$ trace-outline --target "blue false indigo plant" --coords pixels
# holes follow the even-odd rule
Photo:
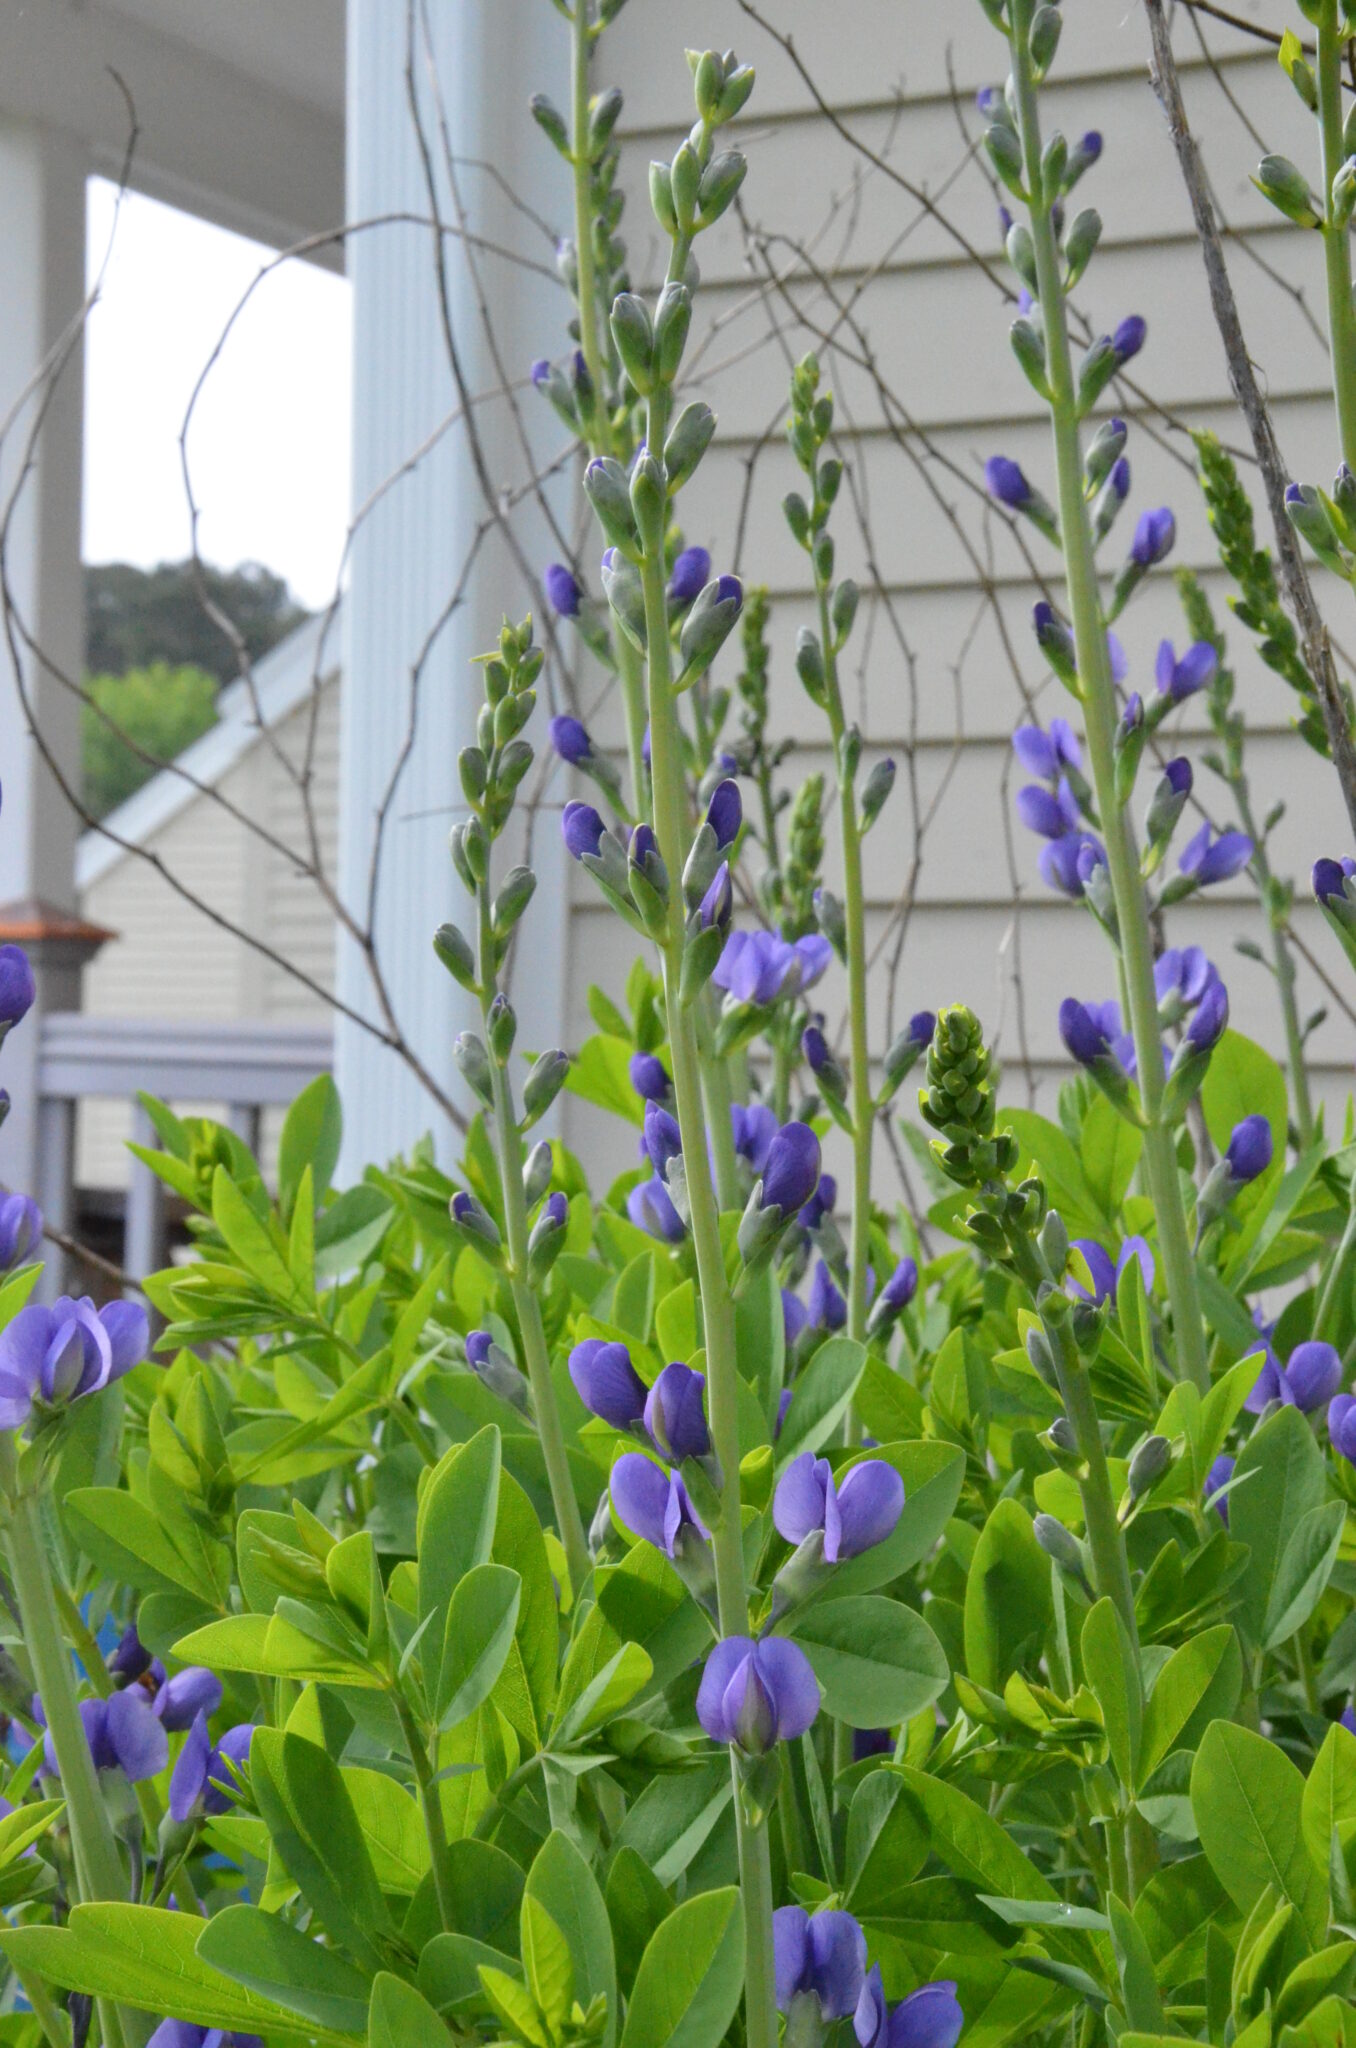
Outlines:
[[[49,2048],[508,2043],[524,2048],[917,2048],[1191,2040],[1286,2048],[1350,2037],[1356,1786],[1351,1510],[1356,1508],[1356,1223],[1350,1144],[1330,1147],[1304,1085],[1303,1032],[1286,1006],[1289,903],[1253,817],[1224,646],[1194,584],[1182,582],[1189,633],[1135,690],[1111,626],[1175,539],[1169,508],[1141,510],[1117,572],[1096,565],[1132,498],[1125,421],[1088,422],[1147,335],[1133,313],[1073,362],[1064,299],[1094,257],[1101,223],[1073,190],[1111,146],[1040,134],[1038,89],[1058,52],[1057,7],[981,0],[1008,45],[1011,80],[983,94],[990,162],[1025,215],[1004,230],[1025,297],[1012,342],[1054,425],[1054,484],[995,456],[989,491],[1062,553],[1064,592],[1036,606],[1036,639],[1072,705],[1013,737],[1044,879],[1098,920],[1117,988],[1065,993],[1057,1020],[1073,1069],[1052,1119],[999,1105],[995,1052],[965,1006],[916,1011],[871,1081],[861,842],[891,792],[846,717],[839,670],[856,609],[828,528],[843,472],[815,359],[794,370],[788,434],[805,483],[784,511],[808,558],[815,613],[783,670],[768,638],[770,603],[681,536],[675,510],[716,423],[681,387],[700,239],[745,176],[728,132],[753,83],[732,53],[691,52],[696,123],[649,184],[668,259],[656,294],[632,290],[620,237],[616,92],[590,93],[590,58],[621,0],[574,0],[569,114],[540,98],[536,120],[573,169],[577,231],[559,259],[576,311],[569,353],[533,379],[582,444],[600,557],[546,570],[547,601],[619,679],[628,769],[569,711],[549,727],[560,769],[593,785],[563,806],[558,847],[624,922],[638,951],[621,1001],[596,988],[578,1054],[521,1047],[506,972],[535,877],[500,858],[532,749],[541,653],[525,620],[489,654],[450,847],[469,913],[435,934],[435,955],[480,1011],[455,1048],[472,1116],[454,1177],[422,1146],[337,1192],[341,1107],[323,1078],[286,1115],[272,1179],[230,1129],[149,1104],[160,1145],[139,1154],[185,1206],[194,1256],[144,1283],[159,1329],[132,1303],[31,1299],[42,1220],[21,1190],[0,1201],[0,1499],[7,1578],[0,1697],[10,1721],[0,1814],[8,2033]],[[1199,944],[1167,942],[1174,907],[1247,867],[1266,900],[1292,1073],[1230,1028],[1225,981]],[[1299,691],[1236,478],[1199,443],[1207,495],[1249,630]],[[827,777],[786,788],[774,713],[792,668],[827,721],[843,855],[841,897],[822,878]],[[916,1068],[927,1230],[872,1203],[875,1126]],[[619,1120],[635,1162],[605,1189],[545,1126],[562,1088]],[[1231,815],[1202,822],[1194,768],[1171,723],[1195,699],[1209,714]],[[1356,963],[1356,860],[1320,856],[1313,891]],[[34,1000],[27,961],[0,948],[0,1036]],[[816,1005],[838,958],[853,1024],[841,1056]],[[851,1146],[849,1212],[821,1146]]]

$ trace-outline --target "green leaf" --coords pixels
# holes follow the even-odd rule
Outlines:
[[[245,1904],[235,1904],[216,1912],[201,1929],[196,1953],[207,1964],[243,1986],[315,2024],[360,2037],[366,2026],[369,1980],[340,1954],[325,1949],[278,1916]]]
[[[607,1879],[606,1906],[615,1952],[619,1988],[628,1998],[643,1952],[651,1936],[673,1908],[673,1899],[641,1856],[625,1844],[614,1855]],[[609,2004],[609,2019],[615,2033],[615,2020],[611,2014],[615,1999]]]
[[[1001,1123],[1012,1130],[1044,1179],[1053,1206],[1058,1209],[1071,1235],[1092,1235],[1106,1242],[1117,1236],[1111,1219],[1104,1211],[1083,1170],[1079,1155],[1061,1129],[1034,1111],[1015,1109],[1002,1111]]]
[[[517,1570],[522,1582],[522,1595],[512,1650],[494,1697],[495,1703],[525,1740],[535,1747],[539,1744],[554,1705],[558,1668],[558,1609],[540,1516],[517,1481],[507,1472],[502,1475],[493,1539],[494,1561]]]
[[[356,1819],[364,1837],[379,1886],[385,1892],[412,1897],[430,1869],[429,1844],[418,1802],[406,1788],[384,1771],[346,1765],[340,1770]]]
[[[145,1592],[185,1590],[215,1609],[219,1603],[218,1588],[181,1553],[159,1519],[145,1503],[123,1489],[107,1487],[77,1488],[66,1496],[65,1513],[73,1537],[103,1572]]]
[[[776,1461],[779,1472],[802,1452],[821,1448],[848,1410],[868,1356],[864,1346],[847,1337],[836,1337],[821,1344],[798,1377],[776,1447]]]
[[[521,1921],[521,1950],[526,1984],[553,2038],[558,2035],[570,2010],[574,1987],[574,1971],[569,1947],[562,1932],[543,1904],[529,1890],[523,1897]]]
[[[689,1771],[653,1778],[627,1812],[616,1838],[616,1846],[633,1848],[663,1885],[671,1884],[684,1873],[718,1824],[732,1796],[731,1771],[723,1756]]]
[[[628,1337],[643,1345],[648,1341],[655,1300],[657,1261],[654,1252],[645,1252],[630,1261],[618,1277],[614,1289],[610,1320]]]
[[[656,1308],[654,1317],[655,1341],[666,1360],[685,1361],[693,1355],[699,1343],[696,1313],[696,1295],[693,1281],[688,1279],[665,1295]]]
[[[526,1894],[544,1908],[568,1945],[573,1977],[574,1995],[586,2010],[594,1996],[601,1994],[607,2001],[607,2017],[600,2048],[611,2048],[616,2035],[618,1998],[611,1925],[603,1896],[589,1865],[569,1837],[557,1829],[550,1834],[534,1860],[527,1879]]]
[[[895,1772],[881,1769],[869,1772],[856,1787],[849,1810],[845,1862],[845,1904],[861,1918],[876,1920],[893,1915],[899,1901],[927,1861],[929,1841],[902,1781]]]
[[[142,2010],[171,2015],[208,2027],[314,2041],[317,2027],[221,1974],[197,1954],[196,1945],[205,1925],[196,1915],[121,1903],[94,1903],[74,1906],[67,1927],[0,1928],[0,1949],[18,1969],[32,1972],[58,1988],[112,1999]],[[344,2038],[325,2029],[327,2040]]]
[[[477,1710],[494,1689],[509,1654],[518,1618],[523,1583],[518,1573],[505,1566],[489,1563],[473,1566],[456,1585],[449,1603],[439,1679],[433,1709],[438,1728],[451,1727]]]
[[[299,1292],[282,1250],[269,1229],[250,1206],[223,1165],[216,1166],[212,1186],[212,1218],[226,1243],[245,1270],[277,1301],[288,1306],[299,1305]]]
[[[446,1640],[447,1614],[453,1591],[467,1571],[490,1560],[498,1505],[501,1475],[501,1442],[499,1430],[490,1424],[464,1445],[454,1446],[433,1470],[420,1497],[417,1525],[418,1559],[418,1614],[421,1624],[434,1616],[424,1640],[425,1690],[431,1699],[438,1696],[441,1649]]]
[[[622,2039],[622,2048],[719,2048],[738,2005],[743,1981],[743,1911],[737,1888],[731,1887],[690,1898],[667,1917],[648,1943],[635,1982]]]
[[[296,1735],[259,1727],[251,1745],[250,1774],[257,1807],[268,1826],[273,1845],[285,1868],[325,1926],[367,1969],[378,1971],[384,1962],[376,1939],[389,1925],[389,1917],[348,1792],[338,1766],[323,1748]]]
[[[1019,1502],[1009,1496],[998,1501],[979,1536],[967,1576],[964,1607],[964,1637],[967,1674],[976,1683],[999,1694],[1013,1671],[1039,1651],[1052,1622],[1051,1565],[1034,1537],[1031,1518]]]
[[[1237,1683],[1241,1689],[1242,1668],[1236,1633],[1230,1624],[1222,1624],[1195,1637],[1178,1649],[1161,1669],[1145,1707],[1139,1762],[1139,1782],[1144,1783],[1180,1742],[1181,1735],[1225,1665],[1236,1671]]]
[[[906,1765],[898,1769],[909,1795],[919,1809],[920,1823],[931,1849],[959,1878],[987,1893],[1018,1900],[1056,1900],[1057,1894],[1022,1850],[1009,1831],[957,1787]]]
[[[946,1686],[950,1673],[942,1647],[925,1621],[904,1604],[880,1597],[849,1597],[816,1604],[797,1616],[789,1632],[807,1654],[823,1692],[823,1710],[853,1727],[866,1728],[897,1725],[935,1702]]]
[[[1084,1117],[1080,1140],[1080,1158],[1086,1181],[1104,1213],[1113,1219],[1118,1215],[1138,1162],[1143,1142],[1143,1131],[1123,1118],[1108,1098],[1100,1093],[1094,1096]]]
[[[1326,1871],[1331,1857],[1334,1830],[1356,1819],[1356,1737],[1339,1722],[1332,1722],[1320,1747],[1304,1787],[1301,1812],[1305,1843],[1316,1866]]]
[[[307,1167],[311,1169],[314,1201],[322,1201],[332,1182],[342,1140],[342,1112],[338,1091],[330,1075],[320,1075],[303,1089],[290,1106],[284,1120],[278,1144],[277,1177],[280,1210],[285,1222],[290,1220],[303,1173]]]
[[[373,1985],[367,2036],[369,2048],[419,2048],[435,2048],[438,2043],[451,2043],[451,2037],[436,2011],[415,1987],[390,1972],[377,1975]]]
[[[609,1034],[596,1034],[583,1042],[567,1073],[565,1089],[636,1126],[643,1124],[643,1106],[630,1081],[629,1064],[633,1048],[628,1040]]]
[[[1191,1802],[1203,1849],[1221,1883],[1244,1914],[1250,1913],[1269,1884],[1282,1899],[1290,1901],[1313,1939],[1320,1936],[1327,1921],[1327,1886],[1322,1872],[1309,1855],[1302,1825],[1303,1779],[1293,1763],[1277,1745],[1253,1731],[1219,1720],[1208,1727],[1197,1752],[1191,1779]]]
[[[1276,1062],[1264,1049],[1233,1029],[1226,1030],[1214,1048],[1201,1090],[1201,1103],[1209,1133],[1218,1152],[1225,1151],[1234,1127],[1249,1114],[1265,1114],[1271,1126],[1275,1161],[1284,1161],[1288,1134],[1288,1095],[1284,1074]]]
[[[1112,1761],[1122,1786],[1130,1791],[1136,1784],[1141,1741],[1143,1709],[1141,1683],[1133,1649],[1112,1601],[1104,1597],[1091,1608],[1084,1622],[1081,1639],[1084,1673],[1101,1708]]]
[[[1230,1538],[1248,1546],[1250,1554],[1240,1581],[1240,1621],[1253,1644],[1260,1646],[1266,1636],[1272,1596],[1282,1556],[1301,1520],[1325,1500],[1327,1485],[1323,1460],[1306,1417],[1295,1407],[1283,1406],[1251,1435],[1236,1463],[1230,1501]]]
[[[735,1343],[741,1377],[754,1387],[769,1423],[775,1422],[779,1397],[784,1384],[785,1362],[785,1323],[776,1269],[770,1264],[760,1269],[735,1302]]]
[[[1112,1893],[1106,1900],[1113,1947],[1122,1993],[1122,2004],[1132,2027],[1163,2031],[1168,2024],[1155,1977],[1153,1961],[1145,1938],[1128,1907]]]
[[[1288,1640],[1307,1622],[1328,1584],[1343,1538],[1347,1509],[1340,1499],[1310,1510],[1294,1527],[1278,1563],[1271,1588],[1263,1631],[1263,1648],[1271,1649]]]

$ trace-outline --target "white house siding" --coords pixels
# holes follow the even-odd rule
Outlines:
[[[325,1021],[329,1006],[280,966],[208,920],[144,859],[129,854],[107,869],[81,896],[81,914],[117,933],[85,973],[84,1008],[94,1015],[218,1020]],[[295,788],[271,747],[256,739],[218,784],[223,803],[198,795],[146,842],[170,872],[222,917],[245,927],[328,990],[333,976],[334,926],[317,889],[280,850],[266,846],[226,806],[260,822],[286,847],[304,848],[302,809]],[[122,1101],[86,1101],[80,1108],[77,1132],[77,1183],[84,1188],[116,1189],[126,1185],[130,1106]],[[325,861],[333,872],[338,706],[333,680],[321,689],[315,732],[313,806]],[[308,741],[309,702],[276,727],[273,739],[298,764]],[[277,1116],[265,1118],[265,1152],[271,1149]],[[219,1113],[221,1105],[175,1105]]]
[[[845,487],[834,518],[839,572],[885,585],[912,657],[912,673],[880,609],[865,601],[850,651],[850,694],[870,749],[893,753],[902,769],[892,802],[866,846],[872,940],[882,937],[915,855],[907,755],[928,822],[898,984],[896,1016],[962,998],[998,1027],[1010,1092],[1024,1089],[1023,1064],[1043,1096],[1063,1060],[1054,1020],[1061,995],[1111,993],[1111,962],[1091,921],[1042,887],[1034,842],[1012,820],[1011,730],[1027,714],[973,562],[936,501],[951,507],[992,580],[1025,688],[1043,718],[1071,707],[1042,666],[1029,626],[1033,573],[979,487],[984,456],[1007,452],[1052,494],[1047,426],[1005,340],[1012,309],[942,227],[834,132],[786,56],[734,0],[688,0],[670,15],[636,3],[607,35],[598,83],[623,85],[629,234],[637,275],[653,277],[660,254],[644,191],[647,160],[670,155],[690,119],[690,82],[681,47],[734,47],[759,73],[741,128],[750,166],[741,201],[787,288],[775,301],[755,285],[747,244],[733,215],[698,245],[704,282],[689,350],[690,387],[719,411],[719,439],[680,503],[686,536],[773,593],[773,724],[803,747],[785,772],[825,765],[823,723],[794,679],[794,631],[809,615],[805,558],[786,533],[779,500],[799,479],[780,434],[788,364],[816,344],[838,399],[842,451],[871,513],[872,564]],[[1106,152],[1078,191],[1104,218],[1103,246],[1074,298],[1100,331],[1134,310],[1148,317],[1150,339],[1131,376],[1165,411],[1246,451],[1246,434],[1231,401],[1187,205],[1147,73],[1148,36],[1140,6],[1069,8],[1055,82],[1044,98],[1048,128],[1104,131]],[[1001,44],[973,0],[939,9],[920,0],[759,0],[854,134],[936,202],[1005,282],[994,201],[980,161],[965,163],[960,121],[976,141],[975,88],[1002,80]],[[1273,841],[1274,866],[1301,879],[1297,929],[1341,984],[1347,973],[1306,894],[1309,863],[1350,838],[1332,772],[1289,733],[1291,694],[1260,665],[1236,626],[1229,644],[1249,722],[1249,761],[1259,813],[1280,796],[1290,808]],[[1336,464],[1325,354],[1298,305],[1235,243],[1230,268],[1292,473],[1325,481]],[[1318,240],[1282,224],[1247,182],[1259,153],[1207,70],[1184,15],[1176,32],[1190,108],[1227,222],[1248,231],[1248,247],[1322,311]],[[1132,505],[1101,559],[1114,567],[1140,507],[1170,501],[1180,522],[1176,561],[1199,569],[1222,617],[1225,591],[1179,434],[1158,418],[1158,438],[1132,433]],[[1227,975],[1237,1026],[1278,1047],[1281,1032],[1269,975],[1231,952],[1235,935],[1265,936],[1245,881],[1172,912],[1172,937],[1206,944]],[[1204,23],[1232,93],[1275,148],[1309,162],[1313,130],[1268,50]],[[634,942],[575,873],[568,1037],[586,1033],[589,981],[619,994]],[[835,309],[781,234],[812,245],[898,401],[890,417],[862,367],[816,341]],[[1131,607],[1121,630],[1138,687],[1149,690],[1159,637],[1185,638],[1172,580],[1158,576]],[[1348,1021],[1334,1007],[1313,1043],[1319,1093],[1336,1108],[1346,1097],[1355,1049]],[[591,1156],[627,1161],[592,1110],[571,1100],[566,1135]],[[1218,819],[1221,794],[1194,747],[1198,796]],[[1336,633],[1356,639],[1342,592],[1323,590]],[[886,989],[875,976],[872,1043],[884,1045]],[[730,552],[754,452],[753,485],[737,560]],[[1315,977],[1301,968],[1302,1013],[1325,1000]],[[1032,560],[1049,575],[1055,557],[1029,530]],[[1142,403],[1123,389],[1115,408],[1133,419]],[[841,987],[827,987],[826,1009],[841,1018]],[[1198,743],[1205,721],[1187,715],[1182,731]],[[911,428],[924,430],[938,455],[929,459]]]

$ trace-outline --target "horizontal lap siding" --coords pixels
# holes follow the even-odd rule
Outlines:
[[[129,854],[106,871],[83,895],[81,913],[117,933],[84,973],[84,1009],[93,1015],[191,1018],[221,1021],[323,1021],[331,1015],[324,1001],[184,899],[142,858]],[[211,797],[199,795],[161,829],[148,846],[197,897],[307,972],[323,990],[333,983],[334,923],[316,885],[279,849],[269,847]],[[306,846],[300,798],[270,747],[256,739],[219,785],[221,797],[299,854]],[[83,1188],[116,1189],[126,1186],[131,1105],[115,1101],[86,1101],[78,1112],[76,1180]],[[335,841],[337,690],[327,683],[322,690],[314,753],[314,815],[325,859],[332,869]],[[295,765],[303,760],[307,713],[293,713],[273,737]],[[278,1116],[266,1114],[263,1155],[271,1159]],[[189,1113],[223,1106],[176,1104]]]
[[[1063,993],[1109,994],[1112,965],[1092,922],[1043,888],[1033,840],[1012,823],[1014,725],[1071,709],[1033,645],[1029,607],[1059,562],[1031,529],[1011,530],[982,492],[984,457],[1004,451],[1052,496],[1047,421],[1006,344],[1011,311],[992,194],[961,130],[978,140],[973,89],[998,78],[1001,44],[972,0],[941,10],[917,0],[770,0],[758,10],[791,38],[825,98],[861,140],[910,182],[934,194],[954,234],[834,131],[785,54],[732,0],[686,0],[670,37],[653,8],[628,7],[607,38],[598,84],[622,84],[626,221],[635,275],[653,279],[661,256],[644,192],[648,158],[669,155],[687,125],[690,86],[679,45],[733,47],[759,71],[741,134],[750,166],[740,203],[760,246],[754,259],[733,215],[698,245],[703,279],[688,356],[688,390],[718,411],[718,440],[680,502],[685,536],[773,593],[771,689],[775,729],[796,741],[786,780],[825,765],[823,724],[793,676],[794,632],[812,616],[804,557],[787,536],[779,501],[799,481],[780,431],[789,362],[815,345],[838,400],[838,426],[851,477],[834,515],[839,567],[867,589],[844,678],[868,751],[914,759],[866,846],[872,944],[880,943],[920,853],[896,993],[896,1015],[964,998],[999,1028],[1010,1093],[1051,1097],[1062,1059],[1054,1018]],[[1302,885],[1313,857],[1348,840],[1333,774],[1289,732],[1293,700],[1227,616],[1227,591],[1189,466],[1188,426],[1209,428],[1241,451],[1247,436],[1231,399],[1187,203],[1147,74],[1147,31],[1137,5],[1069,9],[1046,120],[1072,136],[1098,127],[1107,147],[1074,201],[1099,208],[1103,246],[1074,301],[1096,332],[1139,310],[1150,338],[1114,405],[1133,420],[1131,509],[1101,556],[1114,569],[1139,508],[1170,502],[1180,525],[1175,563],[1198,568],[1225,627],[1250,736],[1248,762],[1258,809],[1286,800],[1272,846],[1277,871],[1300,877],[1299,934],[1345,992],[1345,970]],[[1187,98],[1226,222],[1248,238],[1230,243],[1231,273],[1291,473],[1326,480],[1334,463],[1327,357],[1300,301],[1322,314],[1318,242],[1281,224],[1248,182],[1258,154],[1181,21],[1177,35]],[[1237,1025],[1275,1047],[1281,1040],[1270,976],[1231,950],[1235,936],[1266,940],[1256,903],[1243,881],[1172,913],[1173,939],[1207,945],[1227,976]],[[1275,148],[1308,162],[1313,132],[1271,55],[1206,26],[1231,92]],[[619,997],[635,942],[575,875],[567,1028],[571,1044],[589,1032],[588,983]],[[1120,626],[1135,686],[1150,689],[1157,640],[1185,638],[1174,582],[1154,576]],[[1351,1023],[1334,1004],[1313,1042],[1319,1093],[1336,1107],[1346,1098],[1353,1052]],[[569,1102],[566,1136],[615,1169],[631,1163],[631,1145],[585,1105]],[[1196,705],[1176,722],[1198,765],[1197,798],[1217,821],[1225,814],[1222,788],[1200,764],[1204,722]],[[884,964],[873,977],[871,1035],[878,1052],[887,1028]],[[619,741],[616,705],[604,687],[591,721],[610,746]],[[1324,592],[1338,638],[1356,647],[1356,632],[1332,585]],[[1300,964],[1302,1011],[1328,1000],[1317,976]],[[835,1028],[842,1022],[842,988],[829,977],[823,1003]],[[987,261],[989,276],[967,258],[958,235]],[[596,589],[593,535],[582,558]]]

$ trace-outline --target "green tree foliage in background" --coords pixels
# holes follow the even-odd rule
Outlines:
[[[85,569],[87,700],[83,713],[82,761],[84,803],[101,819],[216,722],[217,691],[239,673],[235,649],[208,610],[203,599],[233,621],[251,660],[258,660],[306,617],[284,580],[260,564],[247,563],[229,571],[183,562],[145,570],[122,563],[91,565]]]
[[[95,817],[104,818],[154,774],[158,765],[173,759],[216,722],[217,679],[198,666],[155,661],[124,675],[98,674],[86,679],[87,700],[82,710],[82,757],[84,800]]]

